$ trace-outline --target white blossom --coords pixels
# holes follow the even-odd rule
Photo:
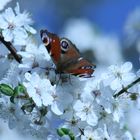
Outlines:
[[[37,106],[43,106],[41,105],[47,106],[52,104],[53,100],[52,96],[51,95],[54,91],[55,93],[55,86],[52,86],[49,80],[45,79],[41,79],[37,73],[29,74],[31,73],[27,73],[26,72],[25,77],[27,81],[27,82],[22,83],[24,84],[24,85],[27,89],[27,91],[29,95],[33,100]]]
[[[53,102],[51,106],[51,110],[56,114],[58,115],[62,115],[64,111],[68,106],[68,105],[72,103],[73,98],[71,97],[73,96],[68,93],[62,91],[60,87],[60,89],[56,89],[56,92],[54,92],[51,94],[53,99]]]
[[[76,113],[75,112],[76,116],[78,116],[81,120],[82,121],[86,121],[89,125],[96,126],[98,122],[98,118],[94,110],[94,107],[93,102],[87,101],[89,102],[82,102],[81,100],[77,100],[74,106],[74,109]]]
[[[103,74],[102,75],[103,80],[105,85],[108,86],[106,85],[110,85],[111,89],[114,90],[120,89],[124,86],[125,86],[131,82],[135,79],[135,74],[131,72],[132,68],[132,63],[130,62],[125,62],[124,64],[120,66],[118,65],[112,65],[109,67],[108,68],[108,72]]]
[[[27,70],[31,70],[32,68],[39,67],[43,69],[44,67],[44,69],[48,67],[52,67],[52,63],[50,62],[48,61],[50,61],[50,57],[47,51],[44,46],[40,45],[39,48],[33,41],[32,43],[30,39],[27,43],[28,43],[25,49],[25,51],[19,51],[18,54],[20,54],[22,57],[22,62],[23,63],[19,64],[19,68],[25,69]]]
[[[131,108],[131,109],[128,114],[127,121],[127,126],[134,136],[135,136],[136,140],[138,139],[139,140],[140,136],[140,126],[138,125],[140,122],[140,118],[139,120],[140,113],[139,108]]]
[[[25,12],[21,13],[20,12],[20,11],[16,9],[19,9],[19,5],[17,2],[17,8],[16,6],[15,10],[16,8],[15,13],[11,7],[7,8],[1,15],[0,13],[0,27],[2,30],[2,34],[4,37],[5,41],[9,41],[14,42],[15,45],[25,45],[26,40],[28,36],[28,32],[32,33],[36,33],[36,31],[31,27],[29,26],[32,24],[32,20],[30,19],[29,14]]]
[[[120,66],[119,64],[122,60],[120,45],[120,42],[116,36],[102,34],[96,31],[95,26],[85,19],[72,19],[67,25],[64,32],[65,36],[70,37],[75,44],[82,47],[80,49],[85,50],[89,49],[93,51],[99,67],[95,70],[94,77],[90,78],[79,78],[70,74],[56,73],[57,67],[53,63],[49,53],[42,43],[40,46],[34,35],[36,31],[31,25],[34,23],[30,17],[29,13],[20,11],[19,4],[13,9],[10,7],[0,13],[0,25],[1,33],[6,41],[10,41],[16,49],[18,54],[22,56],[22,61],[19,65],[15,60],[8,59],[8,51],[1,49],[0,64],[1,64],[0,81],[0,118],[8,122],[8,126],[11,130],[15,128],[23,134],[28,134],[39,139],[46,140],[71,140],[70,135],[74,136],[76,140],[132,140],[133,138],[131,131],[137,139],[139,136],[139,127],[136,127],[139,122],[139,117],[134,113],[130,111],[135,108],[139,109],[140,98],[139,97],[140,89],[139,80],[136,85],[133,81],[139,78],[139,70],[136,75],[132,71],[132,62],[126,62]],[[135,17],[130,17],[132,18],[129,22],[126,30],[130,33],[135,32],[133,28],[133,18],[137,17],[136,23],[139,19],[139,15],[137,13]],[[131,87],[127,91],[115,98],[114,95],[131,83]],[[63,130],[62,128],[70,134],[64,134],[62,137],[58,135],[57,129]],[[0,10],[4,8],[4,6],[11,0],[6,0],[5,2],[2,0],[0,6]],[[8,92],[8,85],[11,87],[10,92],[12,89],[12,95],[6,94],[3,88]],[[134,28],[138,28],[138,24],[134,24]],[[105,66],[112,64],[107,69]],[[1,86],[7,83],[7,86],[3,87]],[[61,63],[61,60],[57,63]]]
[[[73,117],[72,115],[70,119],[66,119],[66,121],[61,125],[63,128],[67,128],[71,130],[71,131],[76,137],[80,136],[81,132],[81,130],[83,130],[86,124],[86,123],[81,121],[76,115],[75,117],[73,113]]]
[[[103,130],[99,128],[94,130],[93,129],[92,127],[88,126],[86,127],[85,127],[84,131],[84,135],[81,136],[81,140],[103,140],[104,139],[103,134]]]
[[[121,120],[121,118],[125,118],[124,117],[125,112],[129,112],[127,111],[129,110],[131,106],[130,107],[131,103],[131,102],[129,98],[124,98],[122,97],[121,99],[117,99],[113,102],[112,107],[113,105],[113,120],[119,123]]]
[[[125,133],[125,130],[121,129],[117,123],[113,123],[109,124],[109,126],[105,125],[104,126],[104,136],[105,136],[107,140],[119,140],[117,139],[124,140],[133,140],[132,135],[128,132],[126,131]],[[117,132],[116,134],[116,130],[118,130]]]
[[[9,84],[13,86],[17,86],[19,81],[22,79],[19,77],[19,73],[20,71],[19,70],[16,62],[12,62],[10,65],[9,69],[7,70],[4,77],[3,76],[0,82],[0,83],[4,83]],[[6,66],[8,63],[5,62]],[[15,76],[16,74],[16,78]]]

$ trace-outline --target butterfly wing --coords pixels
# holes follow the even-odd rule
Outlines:
[[[87,77],[85,78],[90,77],[92,77],[92,75],[96,66],[95,65],[91,63],[87,60],[81,57],[77,59],[77,63],[71,64],[69,64],[69,68],[68,66],[66,70],[65,69],[66,72],[76,76],[83,77]]]
[[[46,30],[41,30],[40,33],[42,41],[44,44],[54,63],[55,63],[56,66],[57,64],[60,60],[61,53],[60,42],[60,38],[55,34],[51,33]]]
[[[58,61],[57,68],[58,72],[66,72],[66,68],[67,69],[71,66],[77,63],[77,60],[80,56],[79,50],[73,45],[71,41],[65,38],[61,38],[60,41],[61,52],[61,56],[59,57],[61,57],[59,63]]]
[[[91,63],[87,60],[82,57],[81,56],[79,51],[73,43],[69,40],[65,38],[61,38],[61,50],[63,50],[62,45],[62,41],[67,41],[69,48],[64,52],[61,51],[61,63],[59,67],[57,67],[61,69],[60,71],[64,70],[63,71],[63,72],[72,74],[73,75],[83,77],[91,77],[91,76],[94,71],[95,65]]]
[[[87,60],[81,57],[79,50],[76,47],[71,41],[66,38],[60,38],[55,34],[51,33],[46,30],[41,30],[40,32],[41,38],[46,48],[51,56],[54,63],[55,63],[56,67],[58,73],[69,73],[76,76],[85,77],[91,77],[91,76],[94,71],[95,65],[91,63]]]

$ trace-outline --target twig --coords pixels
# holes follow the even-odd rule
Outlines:
[[[127,92],[127,90],[139,82],[140,82],[140,76],[139,78],[132,82],[132,83],[125,87],[113,96],[115,98],[121,95],[125,92]]]
[[[0,36],[0,41],[4,44],[14,57],[17,62],[21,63],[22,57],[21,56],[17,54],[17,50],[13,47],[12,43],[10,42],[5,41],[3,36],[1,34]]]

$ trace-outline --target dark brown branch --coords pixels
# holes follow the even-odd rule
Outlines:
[[[125,92],[127,92],[127,90],[139,82],[140,82],[140,76],[139,78],[132,82],[132,83],[125,87],[113,96],[115,98],[121,95]]]
[[[17,50],[13,47],[12,43],[10,42],[5,41],[3,37],[0,35],[0,41],[4,44],[14,57],[17,62],[21,63],[22,57],[21,56],[17,54]]]

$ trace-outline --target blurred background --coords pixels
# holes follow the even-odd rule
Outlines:
[[[131,61],[134,66],[134,70],[138,70],[140,66],[139,58],[140,50],[140,0],[74,0],[42,0],[38,1],[32,0],[18,0],[22,11],[26,10],[30,13],[32,18],[34,21],[34,26],[38,32],[36,36],[38,39],[39,43],[41,43],[39,32],[42,29],[47,28],[51,32],[58,34],[62,37],[66,37],[70,39],[78,48],[83,55],[88,59],[93,62],[97,64],[98,71],[102,71],[106,67],[112,64],[119,64],[125,61]],[[16,4],[17,0],[12,0],[7,6],[11,6],[14,8]],[[5,132],[0,130],[1,137]],[[9,131],[6,126],[3,130]],[[1,140],[7,140],[4,136]],[[140,129],[138,132],[140,136]]]
[[[74,1],[68,0],[42,0],[34,2],[34,0],[23,0],[19,2],[21,6],[21,11],[26,10],[31,13],[31,15],[34,21],[34,25],[38,31],[43,28],[47,28],[51,32],[53,32],[63,37],[63,36],[67,37],[72,40],[84,55],[95,62],[103,65],[108,65],[124,61],[132,61],[136,70],[139,68],[139,59],[140,43],[139,38],[140,32],[139,34],[140,28],[140,1],[138,0],[94,0],[78,0]],[[9,5],[14,7],[17,1],[18,0],[13,0]],[[39,31],[37,35],[40,41]]]

